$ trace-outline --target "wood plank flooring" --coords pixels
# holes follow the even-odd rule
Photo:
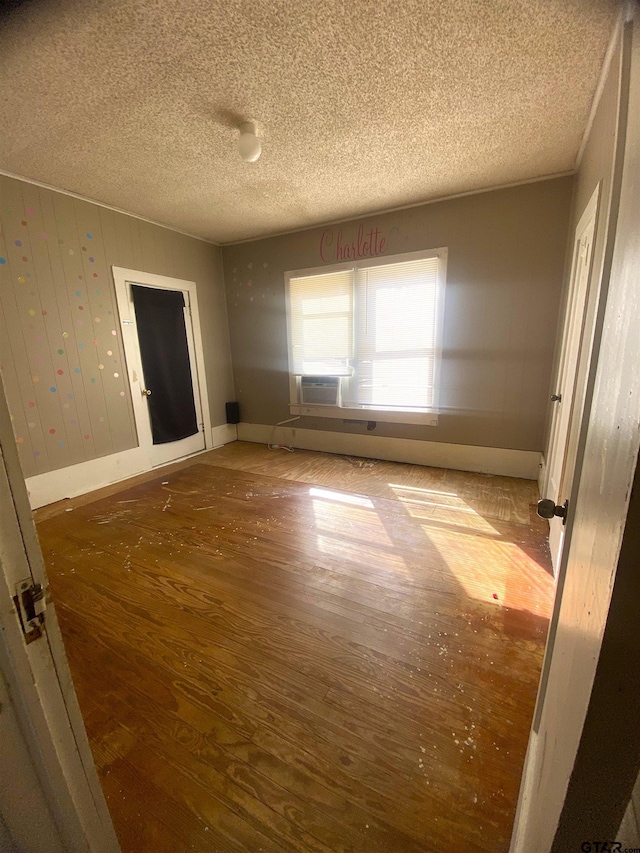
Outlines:
[[[133,481],[38,511],[37,521],[51,587],[92,749],[123,851],[253,853],[507,853],[553,594],[544,527],[532,513],[536,485],[525,481],[302,452],[270,452],[260,445],[235,444]]]

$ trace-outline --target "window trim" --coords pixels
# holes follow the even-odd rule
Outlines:
[[[351,263],[325,264],[316,267],[285,271],[285,294],[287,337],[287,357],[289,384],[289,412],[294,415],[348,420],[377,421],[388,423],[403,423],[438,426],[438,403],[441,372],[442,344],[448,250],[445,246],[431,249],[392,255],[386,255]],[[428,409],[395,409],[380,407],[349,407],[301,404],[299,400],[297,376],[293,371],[290,279],[350,270],[354,270],[428,259],[435,257],[439,259],[438,270],[435,325],[436,333],[434,376],[434,404]]]

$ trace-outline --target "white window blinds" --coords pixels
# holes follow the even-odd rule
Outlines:
[[[353,356],[354,296],[354,270],[343,270],[319,275],[291,278],[289,293],[290,305],[292,371],[296,375],[321,375],[346,376],[351,374],[350,363]]]
[[[369,407],[413,409],[430,408],[434,403],[438,322],[437,310],[439,257],[431,257],[418,260],[361,268],[356,271],[355,306],[355,341],[352,380],[349,384],[348,404]]]

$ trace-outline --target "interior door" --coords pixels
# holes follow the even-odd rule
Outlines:
[[[558,385],[552,397],[554,404],[546,485],[544,490],[545,498],[550,499],[554,505],[561,506],[568,498],[574,474],[576,453],[577,430],[570,427],[580,422],[584,403],[584,387],[579,369],[583,345],[590,347],[590,336],[585,334],[585,320],[599,193],[599,186],[594,193],[581,218],[576,229],[565,325],[562,342]],[[564,519],[559,515],[553,515],[550,519],[550,548],[554,570],[557,574],[564,538]]]
[[[208,422],[206,391],[195,283],[136,271],[113,267],[114,277],[140,451],[144,459],[142,463],[145,469],[162,465],[205,449]]]
[[[142,385],[140,392],[144,399],[151,437],[151,460],[154,467],[191,454],[203,449],[205,445],[202,411],[194,354],[193,334],[188,291],[173,290],[129,282],[130,299],[133,305],[141,363]]]

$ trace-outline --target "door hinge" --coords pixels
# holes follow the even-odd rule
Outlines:
[[[16,584],[16,593],[14,600],[23,631],[27,644],[42,636],[42,626],[45,620],[44,611],[46,607],[45,592],[41,583],[34,583],[32,579],[28,578]]]

